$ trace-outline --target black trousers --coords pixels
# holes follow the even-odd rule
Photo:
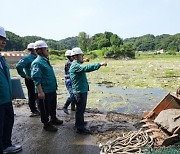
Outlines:
[[[47,93],[45,94],[45,98],[44,100],[40,99],[38,99],[38,106],[40,110],[41,118],[41,122],[44,123],[44,124],[49,122],[49,115],[53,121],[53,119],[56,119],[56,114],[57,100],[57,96],[56,92],[50,92],[52,93]]]
[[[13,125],[14,123],[14,112],[12,104],[12,102],[7,102],[9,103],[5,103],[1,105],[0,106],[0,154],[3,153],[2,150],[12,145],[11,138]]]
[[[74,94],[76,101],[76,110],[75,121],[75,125],[77,129],[83,129],[84,127],[84,113],[86,108],[87,98],[87,93],[80,93],[78,94]]]
[[[28,92],[28,102],[31,112],[33,112],[37,111],[36,103],[36,99],[35,88],[33,80],[31,80],[25,79],[25,84],[27,88]]]

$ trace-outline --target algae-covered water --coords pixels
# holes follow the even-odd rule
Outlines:
[[[88,97],[87,108],[96,108],[103,112],[113,111],[123,113],[131,113],[139,115],[143,113],[143,111],[148,111],[154,108],[158,104],[160,100],[164,98],[168,92],[175,92],[178,87],[179,87],[180,79],[179,57],[175,58],[162,58],[140,59],[130,60],[126,61],[122,60],[115,60],[97,59],[93,60],[88,63],[82,64],[85,65],[90,64],[96,62],[101,62],[106,60],[108,63],[108,67],[103,67],[98,70],[93,72],[87,73],[88,83],[89,81],[90,90],[88,93]],[[64,83],[64,65],[66,61],[63,61],[52,61],[53,67],[57,78],[58,86],[58,104],[61,108],[64,104],[68,96],[69,95]],[[27,91],[23,79],[18,75],[16,70],[11,69],[11,76],[20,78],[22,83],[23,88],[26,96],[27,96]]]
[[[99,92],[108,93],[116,95],[117,96],[113,98],[111,97],[105,97],[100,101],[99,102],[99,110],[105,112],[109,111],[108,110],[108,108],[103,108],[101,104],[102,104],[102,102],[107,104],[107,106],[110,105],[115,102],[124,102],[115,108],[117,109],[115,109],[111,110],[113,111],[123,113],[135,114],[139,115],[143,113],[145,111],[149,111],[153,109],[156,105],[159,102],[165,97],[168,92],[168,91],[157,88],[127,88],[115,87],[111,87],[107,88],[106,86],[97,86],[96,88]]]

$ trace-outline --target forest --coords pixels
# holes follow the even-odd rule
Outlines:
[[[45,40],[48,45],[52,54],[59,56],[60,55],[66,50],[75,47],[79,46],[86,54],[90,54],[94,57],[98,56],[97,55],[96,53],[101,52],[102,56],[106,58],[122,58],[127,57],[134,58],[135,56],[135,51],[148,52],[152,52],[163,49],[166,53],[171,54],[175,54],[180,51],[180,33],[178,33],[174,35],[164,34],[156,36],[149,34],[138,37],[135,37],[123,39],[119,36],[118,35],[111,32],[98,33],[92,36],[89,35],[85,32],[80,32],[78,36],[73,37],[69,37],[58,41],[56,40],[43,38],[38,36],[28,36],[22,37],[18,35],[11,32],[7,31],[7,35],[9,39],[6,46],[5,51],[22,51],[26,49],[27,44],[34,42],[37,40]]]

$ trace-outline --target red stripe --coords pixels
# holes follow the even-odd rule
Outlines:
[[[9,57],[14,56],[18,57],[16,56],[21,57],[26,55],[26,53],[22,51],[17,51],[15,52],[0,52],[1,57],[2,56],[6,56],[4,57],[8,56],[6,57],[11,56]]]

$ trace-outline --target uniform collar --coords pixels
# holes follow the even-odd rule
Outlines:
[[[39,56],[42,60],[43,59],[47,61],[48,61],[50,60],[46,57],[45,57],[38,55],[38,58]]]
[[[36,58],[37,56],[31,53],[29,53],[32,57]]]

